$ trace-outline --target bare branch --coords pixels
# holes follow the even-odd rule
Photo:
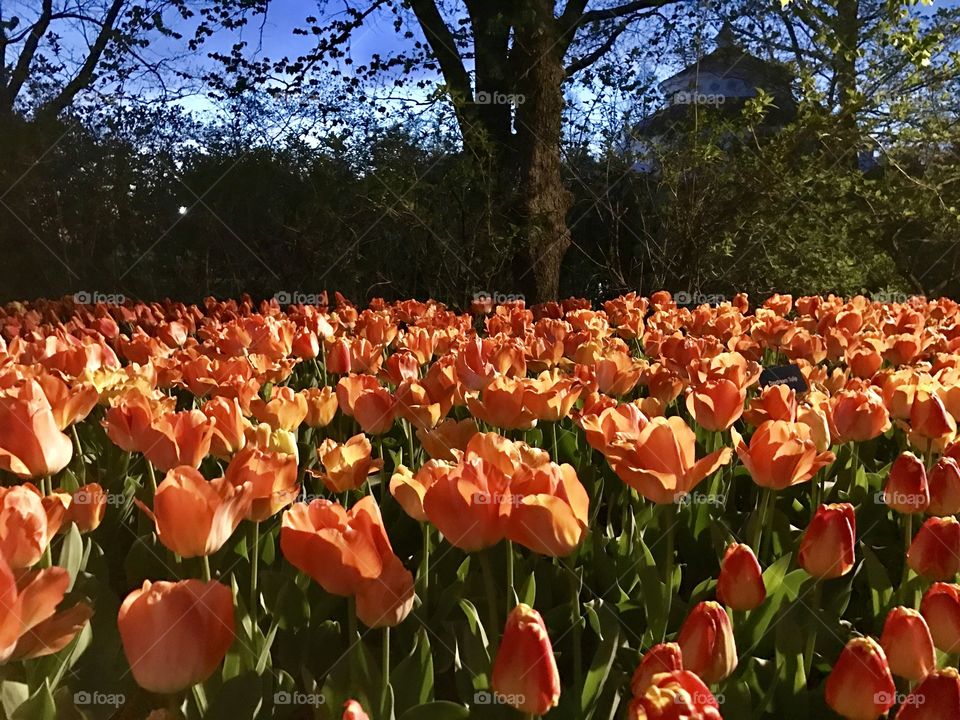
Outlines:
[[[622,5],[609,8],[593,10],[583,13],[575,25],[580,26],[595,22],[620,18],[645,10],[662,7],[666,5],[671,4],[674,0],[636,0],[633,2],[629,2]]]
[[[3,110],[11,109],[29,74],[29,70],[34,58],[41,39],[45,35],[53,15],[52,0],[44,0],[40,16],[25,41],[16,65],[11,73],[9,82],[3,90]]]

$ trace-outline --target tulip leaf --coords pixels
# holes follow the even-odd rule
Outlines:
[[[864,567],[867,574],[871,605],[873,617],[878,618],[884,617],[893,593],[891,581],[884,565],[869,546],[863,543],[862,548],[864,560]]]
[[[446,701],[435,701],[412,708],[400,716],[399,720],[460,720],[470,717],[470,712],[465,706]]]
[[[205,720],[252,720],[257,717],[263,704],[264,687],[262,677],[254,672],[246,672],[223,683],[216,695],[210,703],[204,716]],[[269,707],[274,704],[269,702]]]
[[[16,711],[10,716],[10,720],[53,720],[56,716],[56,706],[48,684],[45,680],[40,686],[30,697],[17,707]]]
[[[402,713],[409,709],[428,702],[433,695],[434,679],[434,666],[429,637],[425,628],[421,626],[415,637],[415,645],[411,653],[400,661],[392,670],[391,681],[395,694],[395,708],[398,713]]]
[[[536,580],[535,573],[531,572],[521,588],[519,595],[519,602],[532,606],[534,605],[536,594]]]
[[[614,610],[607,604],[602,604],[594,611],[598,618],[602,633],[597,633],[601,640],[584,680],[580,701],[580,718],[588,720],[593,716],[604,688],[616,655],[620,637],[620,625]]]
[[[67,592],[72,590],[78,574],[80,570],[84,553],[82,537],[76,524],[71,524],[63,540],[57,564],[68,571],[69,575],[69,583],[67,588]]]
[[[12,717],[16,709],[24,703],[29,698],[29,686],[25,683],[6,680],[0,683],[0,701],[5,717]]]

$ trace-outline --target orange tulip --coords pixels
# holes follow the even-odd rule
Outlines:
[[[100,485],[96,483],[90,483],[80,488],[73,493],[72,500],[68,508],[64,519],[66,523],[73,523],[81,533],[91,532],[97,528],[103,520],[108,502],[107,496]]]
[[[300,487],[297,481],[298,468],[296,458],[289,454],[268,452],[256,447],[250,447],[236,454],[225,471],[224,479],[234,487],[241,488],[250,483],[252,500],[246,519],[259,522],[271,517],[284,507],[293,502],[299,493]]]
[[[936,394],[925,389],[918,389],[911,407],[909,441],[922,452],[926,452],[931,449],[940,452],[955,438],[957,431],[956,422],[946,409],[940,397]]]
[[[426,515],[450,543],[468,552],[477,551],[496,544],[504,538],[504,518],[508,512],[501,507],[513,501],[509,491],[509,480],[505,472],[483,458],[466,459],[447,472],[441,473],[425,492],[423,504]],[[483,436],[477,435],[471,444]]]
[[[481,392],[479,397],[472,394],[467,396],[467,404],[473,416],[498,428],[505,429],[527,429],[536,424],[536,416],[524,407],[525,388],[521,381],[507,377],[499,376],[490,382]]]
[[[955,517],[950,516],[942,518],[932,517],[923,524],[911,544],[907,554],[907,562],[913,571],[927,579],[943,581],[952,581],[960,570],[960,524]]]
[[[897,713],[896,720],[937,720],[960,717],[960,672],[955,668],[947,667],[939,671],[934,670],[907,696]]]
[[[625,351],[621,350],[610,350],[597,360],[595,367],[597,383],[599,391],[607,395],[616,396],[626,395],[632,391],[639,381],[642,369],[642,365]]]
[[[960,585],[935,581],[925,593],[921,602],[921,612],[928,625],[935,646],[943,652],[953,654],[960,652]]]
[[[98,402],[99,394],[92,383],[78,383],[71,386],[55,376],[47,373],[37,375],[36,380],[40,385],[49,403],[57,426],[60,430],[64,430],[72,425],[85,419]]]
[[[876,720],[886,713],[895,703],[896,689],[882,648],[870,637],[862,637],[849,640],[827,679],[825,692],[827,704],[840,715],[849,720]]]
[[[269,424],[272,428],[290,431],[296,430],[304,420],[307,414],[307,401],[304,395],[296,393],[292,388],[284,386],[273,386],[270,400],[266,402],[259,397],[255,397],[250,404],[250,409],[254,417],[260,422]]]
[[[580,424],[591,447],[608,456],[618,448],[617,442],[628,443],[639,438],[640,431],[647,422],[647,418],[636,403],[625,403],[604,409],[598,414],[589,414],[581,418]]]
[[[863,390],[845,390],[834,396],[831,401],[831,433],[835,443],[856,442],[865,442],[878,436],[890,429],[890,420],[882,399],[872,388]]]
[[[687,409],[699,425],[708,431],[717,432],[728,429],[743,414],[746,391],[727,378],[707,381],[692,388],[686,398]]]
[[[558,465],[552,462],[532,468],[523,466],[512,478],[510,487],[511,501],[505,527],[505,533],[507,538],[535,552],[552,557],[566,557],[580,545],[587,531],[589,498],[573,467],[568,464]]]
[[[397,404],[395,399],[387,389],[379,387],[361,391],[354,400],[353,415],[363,431],[371,435],[378,435],[388,432],[393,425],[397,410]]]
[[[34,380],[29,380],[21,386],[7,390],[0,395],[0,469],[10,472],[21,478],[36,478],[56,474],[68,465],[73,455],[73,446],[71,441],[59,428],[50,405],[40,385]]]
[[[899,512],[907,514],[922,512],[930,503],[930,492],[923,462],[911,452],[903,452],[892,464],[884,491],[884,503]]]
[[[693,673],[685,670],[655,674],[650,685],[643,694],[634,698],[628,708],[626,720],[722,720],[718,702],[704,682]]]
[[[230,537],[242,519],[249,514],[253,495],[253,487],[248,483],[237,488],[224,478],[207,481],[200,472],[188,466],[171,469],[158,487],[154,500],[153,513],[141,504],[141,508],[152,517],[156,525],[158,538],[167,548],[183,557],[207,556],[218,551]]]
[[[197,468],[209,452],[214,431],[215,421],[208,419],[199,409],[176,413],[168,413],[158,418],[143,432],[140,449],[149,461],[158,469],[165,472],[179,466],[188,466]]]
[[[558,422],[567,417],[582,392],[582,387],[579,382],[571,378],[562,376],[556,371],[544,371],[534,379],[526,381],[523,402],[525,407],[533,416],[542,421]]]
[[[732,438],[738,455],[756,484],[762,487],[780,490],[808,481],[822,468],[834,461],[835,455],[831,452],[818,452],[808,425],[776,420],[768,420],[759,427],[751,438],[749,447],[735,429],[731,429]]]
[[[356,400],[365,392],[371,391],[382,388],[376,378],[371,375],[361,375],[351,374],[340,379],[336,387],[336,394],[340,410],[346,415],[352,417],[354,416]]]
[[[915,682],[920,680],[937,667],[933,641],[927,623],[919,612],[911,608],[895,607],[887,615],[880,642],[889,663],[890,669],[893,674]]]
[[[960,513],[960,466],[953,457],[943,457],[938,461],[929,474],[929,493],[930,501],[926,509],[929,514],[939,516],[952,515]]]
[[[405,380],[397,388],[395,395],[396,413],[405,419],[418,429],[430,429],[437,425],[450,408],[442,406],[439,402],[432,402],[425,387],[417,381]]]
[[[446,418],[430,431],[424,427],[418,427],[416,434],[424,449],[431,458],[444,461],[453,461],[455,458],[452,450],[465,450],[470,439],[479,432],[474,418],[469,418],[459,421],[452,418]]]
[[[797,421],[798,405],[795,391],[785,385],[769,385],[761,391],[759,395],[752,399],[749,407],[743,414],[744,419],[751,424],[758,427],[768,420],[777,420],[789,422]]]
[[[13,569],[17,570],[34,565],[40,558],[47,545],[49,533],[47,515],[38,492],[25,486],[0,487],[0,554]]]
[[[363,433],[359,433],[344,443],[339,445],[331,438],[327,438],[316,450],[325,473],[318,476],[331,492],[341,492],[358,488],[363,485],[369,475],[379,470],[382,466],[382,460],[372,458],[372,445]]]
[[[679,645],[674,642],[658,644],[650,648],[643,656],[631,679],[631,692],[636,697],[641,697],[653,682],[654,677],[662,673],[667,673],[683,670],[682,657]]]
[[[401,560],[393,553],[381,522],[380,526],[381,538],[385,545],[381,549],[383,553],[383,570],[377,578],[361,584],[356,595],[356,607],[357,617],[369,628],[393,627],[399,624],[412,612],[415,596],[413,575],[404,566]]]
[[[650,420],[641,430],[638,438],[631,442],[614,443],[617,456],[612,463],[613,469],[620,478],[647,498],[658,504],[674,503],[691,491],[699,482],[725,464],[729,462],[732,452],[729,447],[718,450],[697,461],[695,457],[696,435],[678,415],[667,418],[657,417]]]
[[[707,683],[720,682],[729,676],[737,666],[737,652],[730,620],[724,608],[716,602],[706,601],[700,603],[693,608],[685,620],[678,635],[677,642],[680,647],[684,668],[696,674]]]
[[[818,508],[802,539],[798,555],[798,564],[811,575],[820,579],[828,579],[843,576],[852,570],[855,559],[856,520],[853,506],[848,503],[822,505]]]
[[[216,457],[227,459],[246,445],[246,431],[250,424],[244,416],[237,398],[215,397],[203,405],[202,410],[205,416],[214,420],[213,432],[210,444],[210,453]]]
[[[766,591],[759,562],[749,545],[732,543],[726,549],[720,570],[717,586],[717,599],[734,610],[741,611],[754,609],[763,603],[766,597]]]
[[[536,715],[544,715],[558,704],[561,692],[560,679],[550,639],[541,615],[530,606],[521,603],[512,610],[507,620],[502,639],[494,662],[492,674],[492,689],[501,696],[507,698],[510,705],[520,712]]]
[[[64,568],[56,567],[15,573],[0,553],[0,662],[40,657],[60,651],[69,644],[90,618],[92,611],[86,603],[79,603],[68,609],[56,611],[66,592],[70,581],[70,575]]]
[[[419,522],[424,522],[428,519],[422,504],[429,487],[443,474],[449,471],[452,466],[448,463],[437,460],[428,460],[415,474],[402,464],[397,466],[396,470],[391,478],[389,488],[391,493],[400,504],[408,515]]]
[[[140,589],[131,592],[120,607],[117,622],[125,654],[136,682],[146,690],[157,693],[173,694],[210,677],[223,660],[235,637],[233,597],[230,588],[217,582],[206,582],[191,579],[178,582],[145,581]]]
[[[146,446],[144,438],[155,418],[171,409],[169,404],[154,400],[137,390],[130,390],[116,397],[111,403],[111,408],[107,411],[103,425],[110,440],[124,451],[135,452]]]
[[[300,393],[305,397],[307,406],[307,413],[305,417],[306,424],[311,428],[325,427],[331,423],[338,409],[338,401],[334,389],[328,386],[321,388],[309,388]]]

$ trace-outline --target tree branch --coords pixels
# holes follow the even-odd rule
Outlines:
[[[565,69],[565,74],[568,79],[576,73],[588,67],[593,64],[605,54],[609,52],[620,36],[629,26],[632,21],[631,19],[620,24],[608,33],[606,38],[599,46],[589,53],[579,58],[574,59]]]
[[[620,18],[637,12],[643,10],[661,7],[670,4],[675,0],[636,0],[622,5],[604,9],[599,9],[586,12],[582,14],[576,24],[577,27],[595,22]]]
[[[53,13],[52,0],[44,0],[40,16],[27,37],[16,64],[10,76],[10,80],[3,92],[3,108],[9,110],[13,105],[27,78],[40,41],[48,29]]]
[[[113,32],[124,5],[125,0],[114,0],[105,16],[99,32],[94,42],[90,47],[87,57],[77,74],[68,82],[57,96],[42,107],[39,113],[47,115],[56,115],[69,105],[77,94],[91,83],[94,77],[94,73]]]
[[[469,75],[458,52],[454,38],[438,9],[435,0],[410,0],[410,4],[422,28],[434,55],[438,62],[445,81],[450,90],[466,99],[471,97],[471,85]]]

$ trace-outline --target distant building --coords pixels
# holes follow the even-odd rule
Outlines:
[[[733,27],[727,23],[715,37],[715,49],[692,64],[662,82],[659,87],[666,99],[665,106],[636,125],[630,133],[630,152],[635,157],[634,168],[637,172],[653,172],[656,168],[651,148],[653,141],[663,139],[679,126],[686,128],[694,110],[716,112],[732,116],[739,114],[745,102],[757,96],[760,89],[773,97],[773,105],[764,123],[771,129],[781,127],[795,118],[796,106],[791,87],[794,77],[789,68],[780,63],[761,59],[746,52],[736,44]]]

